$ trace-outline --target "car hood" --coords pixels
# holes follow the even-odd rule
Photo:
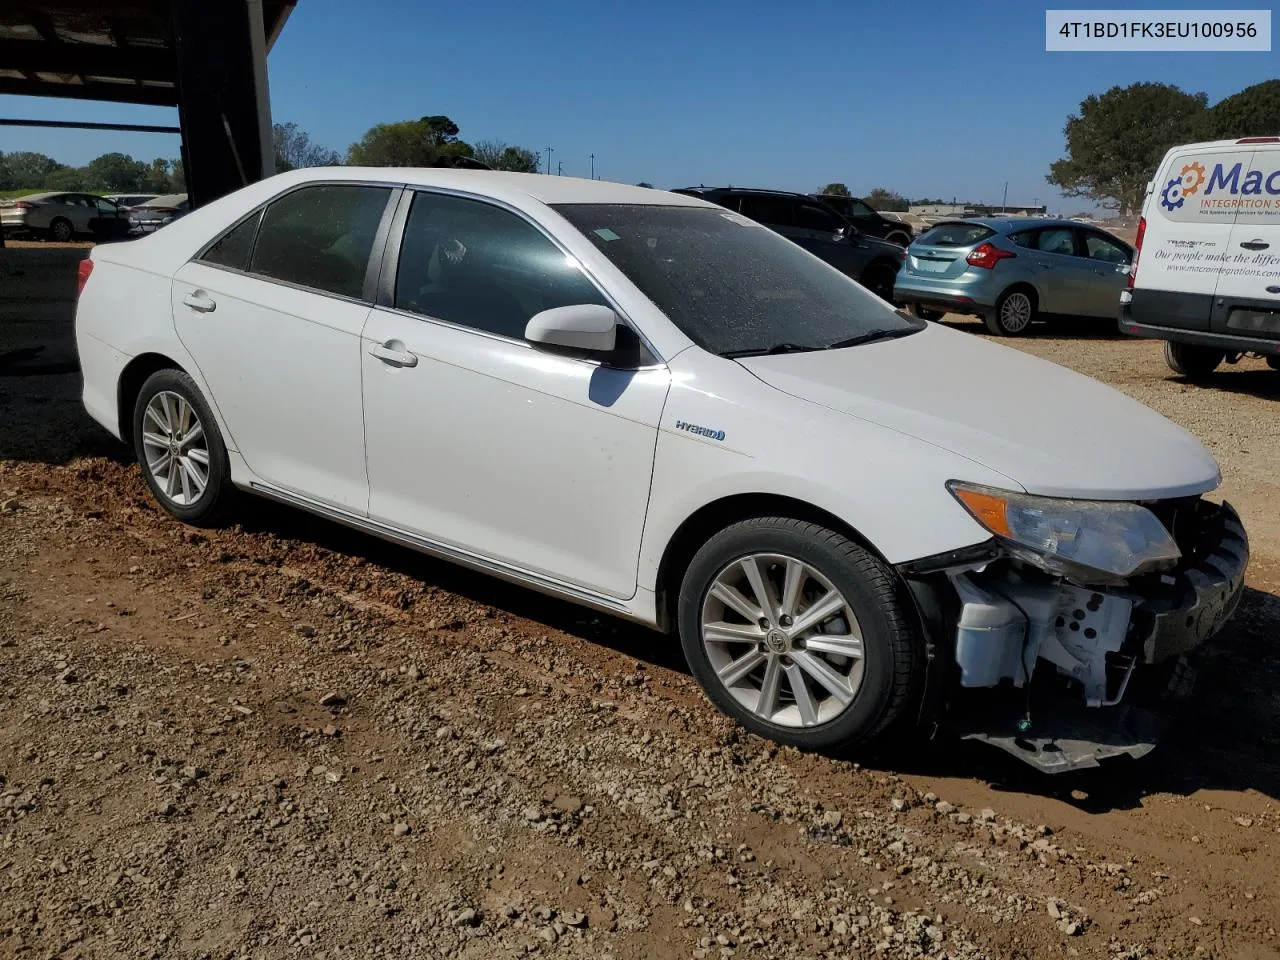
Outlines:
[[[1219,467],[1206,448],[1192,435],[1154,411],[1095,380],[1014,349],[932,324],[921,332],[897,339],[836,350],[744,358],[739,362],[762,381],[783,392],[933,444],[1003,474],[1030,493],[1049,496],[1125,500],[1154,499],[1200,494],[1220,483]]]

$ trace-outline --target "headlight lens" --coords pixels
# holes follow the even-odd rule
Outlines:
[[[1016,555],[1051,573],[1078,578],[1092,571],[1118,580],[1173,565],[1182,555],[1169,532],[1153,513],[1138,504],[1125,502],[1078,500],[1043,497],[952,481],[948,486],[952,494],[981,525],[1008,543]]]

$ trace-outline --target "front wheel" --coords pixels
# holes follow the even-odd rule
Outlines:
[[[865,743],[889,731],[906,716],[923,671],[920,644],[899,601],[892,574],[878,558],[840,534],[813,523],[778,517],[741,520],[712,537],[695,555],[683,579],[678,602],[679,634],[691,671],[711,700],[755,734],[803,749],[829,751]]]
[[[1166,341],[1164,348],[1165,359],[1168,367],[1175,373],[1192,380],[1204,379],[1213,373],[1225,358],[1225,351],[1209,347],[1204,347],[1191,344]]]
[[[993,311],[987,314],[984,319],[987,327],[991,333],[1002,336],[1017,336],[1025,333],[1035,318],[1036,312],[1035,296],[1029,290],[1013,289],[1004,292],[997,301]]]
[[[897,269],[886,262],[876,262],[866,268],[859,279],[860,284],[885,301],[892,302]]]
[[[211,411],[195,384],[187,374],[179,370],[167,369],[152,374],[144,383],[136,400],[133,417],[133,436],[135,452],[146,482],[153,495],[164,509],[178,519],[196,526],[212,526],[222,517],[233,492],[226,449]]]

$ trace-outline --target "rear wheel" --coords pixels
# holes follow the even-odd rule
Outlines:
[[[1035,295],[1028,289],[1016,288],[1004,292],[997,301],[993,310],[984,317],[985,323],[989,331],[999,336],[1016,336],[1025,333],[1035,319],[1036,311]]]
[[[70,221],[61,217],[57,217],[51,222],[49,230],[51,238],[58,242],[68,242],[72,240],[74,236],[74,231],[73,226]]]
[[[214,525],[224,515],[233,491],[225,446],[211,411],[195,384],[187,374],[179,370],[167,369],[154,373],[144,382],[134,406],[133,433],[135,452],[147,484],[157,501],[174,517],[196,526]]]
[[[804,749],[831,750],[868,742],[888,731],[906,716],[922,670],[919,644],[900,605],[891,572],[873,555],[844,536],[816,524],[774,516],[740,521],[712,537],[696,554],[683,579],[678,604],[679,633],[691,671],[713,702],[756,734]]]
[[[1166,341],[1164,348],[1165,359],[1168,366],[1173,372],[1192,380],[1204,379],[1211,375],[1225,358],[1225,351],[1220,349],[1170,341]]]

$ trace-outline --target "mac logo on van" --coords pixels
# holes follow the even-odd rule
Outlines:
[[[1264,192],[1271,195],[1280,195],[1280,169],[1273,170],[1264,177],[1264,172],[1259,170],[1251,170],[1244,174],[1242,180],[1243,162],[1238,162],[1227,169],[1223,163],[1217,163],[1209,174],[1204,190],[1206,196],[1213,194],[1215,190],[1223,190],[1233,195],[1259,195]],[[1183,188],[1183,194],[1191,192]]]

